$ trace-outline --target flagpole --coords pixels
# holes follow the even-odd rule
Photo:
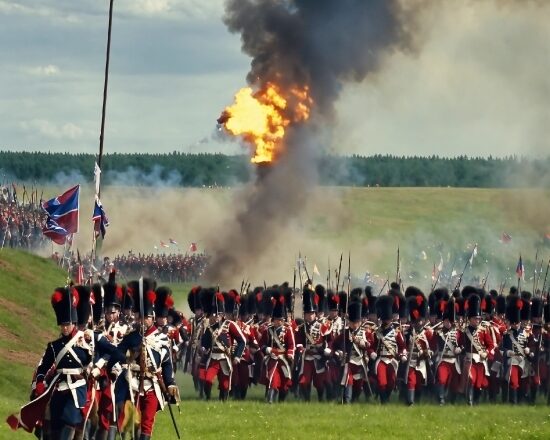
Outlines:
[[[534,267],[533,284],[533,288],[532,292],[534,296],[535,295],[536,281],[537,268],[538,258],[538,253],[539,249],[537,247],[536,251],[535,262]]]

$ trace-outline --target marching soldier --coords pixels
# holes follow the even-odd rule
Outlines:
[[[453,402],[454,397],[458,390],[460,379],[460,365],[458,357],[462,351],[458,341],[458,330],[455,325],[456,316],[458,305],[452,297],[449,301],[442,300],[438,303],[437,307],[442,316],[443,325],[435,331],[435,344],[437,355],[435,367],[436,373],[436,385],[438,401],[440,405],[445,405],[447,390],[451,392]]]
[[[368,354],[375,361],[375,369],[377,380],[377,385],[381,404],[387,403],[396,384],[396,377],[399,361],[405,362],[407,361],[405,341],[401,332],[392,322],[392,307],[394,300],[392,296],[386,295],[379,297],[376,303],[377,315],[382,324],[374,334],[374,342],[373,344],[374,350]]]
[[[134,313],[139,316],[139,329],[135,329],[123,338],[118,347],[122,353],[130,352],[127,371],[119,376],[116,387],[124,392],[122,396],[123,400],[131,400],[140,414],[139,433],[138,440],[149,440],[152,434],[157,410],[163,410],[168,402],[179,399],[179,391],[175,383],[172,362],[170,352],[170,342],[166,334],[159,331],[155,324],[154,315],[154,307],[156,299],[155,289],[156,283],[148,278],[138,281],[130,281],[127,286],[128,292],[134,297]]]
[[[428,377],[429,363],[432,353],[430,348],[433,335],[431,328],[425,326],[425,322],[428,312],[428,301],[422,292],[418,290],[417,295],[407,298],[407,300],[410,322],[409,330],[406,336],[406,343],[408,347],[406,371],[407,401],[409,406],[414,404],[416,395],[419,396],[423,385],[426,385]],[[435,315],[432,322],[435,322]]]
[[[543,309],[544,305],[541,298],[536,297],[531,300],[531,316],[532,330],[528,340],[528,347],[529,351],[528,356],[530,360],[530,384],[529,403],[535,404],[539,388],[542,383],[546,383],[546,369],[545,360],[543,356],[544,352],[543,340],[544,336],[543,323]]]
[[[205,368],[201,371],[204,384],[205,399],[210,400],[213,381],[217,376],[219,388],[219,400],[226,401],[231,387],[231,378],[234,366],[239,364],[242,358],[246,342],[245,338],[240,329],[235,322],[224,317],[225,307],[224,295],[212,289],[202,289],[201,294],[202,307],[208,320],[208,324],[201,339],[201,351],[205,359]]]
[[[491,338],[481,326],[481,298],[476,294],[470,294],[465,301],[465,308],[468,324],[459,335],[459,344],[464,347],[464,359],[462,368],[461,387],[466,392],[467,400],[469,405],[474,405],[478,403],[483,389],[487,387],[488,383],[486,376],[489,376],[488,361],[493,358],[495,349]]]
[[[205,330],[206,324],[200,298],[201,286],[195,286],[189,291],[187,298],[189,307],[194,316],[189,319],[190,331],[189,329],[190,338],[186,353],[183,372],[187,372],[189,370],[192,376],[195,390],[199,392],[200,399],[204,396],[204,383],[199,374],[201,360],[200,347],[200,342]]]
[[[260,382],[266,386],[266,396],[268,404],[284,400],[288,391],[292,385],[291,374],[295,351],[295,346],[294,333],[292,328],[286,321],[286,316],[285,297],[280,291],[263,291],[264,301],[269,301],[272,305],[271,322],[262,332],[260,342],[260,347],[265,356],[263,374]]]
[[[304,322],[298,326],[295,332],[296,351],[301,353],[301,362],[298,379],[301,397],[306,401],[310,401],[312,384],[316,388],[318,396],[318,400],[322,402],[326,381],[327,383],[326,356],[331,353],[326,340],[326,337],[329,327],[316,318],[316,314],[318,310],[319,298],[318,294],[309,289],[304,289],[303,294],[303,304]]]
[[[372,346],[373,340],[368,338],[366,328],[361,325],[361,317],[362,303],[359,299],[350,300],[348,308],[348,325],[340,335],[334,339],[332,349],[336,357],[343,363],[342,374],[340,385],[343,391],[342,402],[348,404],[354,402],[362,392],[364,381],[368,379],[367,374],[367,366],[368,350],[372,351]]]

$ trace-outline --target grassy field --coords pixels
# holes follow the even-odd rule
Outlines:
[[[360,403],[345,407],[332,403],[301,403],[290,400],[284,404],[268,405],[263,402],[263,390],[258,387],[251,389],[248,401],[220,403],[215,400],[207,402],[197,400],[189,376],[178,373],[177,379],[182,391],[181,415],[175,414],[182,438],[205,439],[225,438],[324,439],[346,439],[369,438],[400,439],[414,438],[437,439],[548,439],[550,432],[550,408],[541,404],[535,407],[525,406],[483,405],[473,408],[462,405],[441,407],[431,404],[422,404],[409,408],[397,403],[382,407],[374,403]],[[49,303],[50,295],[55,287],[64,284],[65,272],[55,267],[52,262],[20,252],[3,249],[0,253],[0,364],[0,416],[3,420],[27,401],[32,372],[48,340],[56,337],[55,317]],[[159,439],[176,439],[167,410],[159,414],[153,438]],[[6,423],[0,423],[0,440],[33,438],[22,430],[12,434]],[[174,285],[175,291],[180,303],[188,286]]]

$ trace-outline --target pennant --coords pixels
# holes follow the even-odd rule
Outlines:
[[[313,269],[313,273],[319,276],[320,276],[320,273],[318,267],[317,268],[316,264],[314,264]]]
[[[95,192],[96,196],[99,196],[100,188],[100,180],[101,170],[98,165],[95,161],[94,172]]]
[[[477,254],[478,247],[477,242],[474,247],[471,255],[469,261],[469,265],[472,266],[474,257],[478,255]]]
[[[524,275],[525,271],[521,255],[520,255],[518,263],[516,268],[516,272],[518,279],[520,279],[524,280]]]
[[[165,248],[169,248],[170,247],[169,244],[167,244],[161,240],[160,242],[160,246]]]
[[[94,224],[94,228],[96,239],[101,233],[101,237],[104,238],[106,233],[106,229],[109,225],[109,221],[104,210],[99,198],[96,196],[93,215],[92,220]]]
[[[499,241],[504,244],[507,244],[511,242],[512,241],[512,237],[508,233],[504,232],[503,231],[501,237]]]
[[[443,266],[444,262],[443,261],[443,257],[441,253],[440,255],[440,260],[439,264],[437,268],[438,272],[441,272],[443,270]]]
[[[432,273],[431,275],[432,281],[435,281],[436,279],[436,266],[434,262]]]
[[[174,239],[170,238],[169,237],[169,241],[172,245],[173,244],[177,246],[178,244]]]
[[[193,242],[190,244],[189,251],[192,252],[197,252],[197,244]]]

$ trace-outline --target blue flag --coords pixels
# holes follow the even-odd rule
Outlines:
[[[43,228],[43,234],[50,238],[54,242],[60,244],[65,244],[67,237],[72,234],[78,232],[79,220],[79,192],[80,186],[77,185],[59,196],[42,203],[42,207],[48,216],[45,224]]]
[[[94,206],[94,210],[92,220],[94,223],[94,229],[96,232],[96,238],[100,233],[103,239],[106,233],[106,227],[109,226],[109,222],[100,200],[96,196],[96,200]]]

